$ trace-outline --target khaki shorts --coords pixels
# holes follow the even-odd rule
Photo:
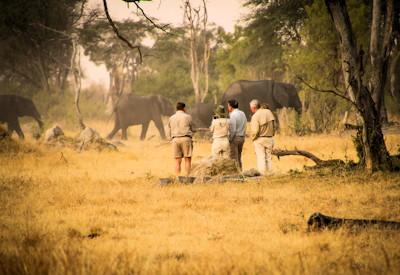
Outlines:
[[[176,137],[178,138],[173,138],[172,142],[173,148],[174,157],[177,158],[184,158],[182,157],[188,158],[192,157],[193,146],[192,139],[189,137]]]

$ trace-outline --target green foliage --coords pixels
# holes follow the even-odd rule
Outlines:
[[[21,0],[6,0],[0,2],[0,82],[3,88],[11,90],[17,88],[29,89],[29,93],[32,94],[36,91],[42,89],[49,89],[51,86],[61,88],[65,83],[71,52],[71,42],[60,32],[69,33],[73,24],[79,15],[81,0],[33,0],[29,1]]]
[[[74,92],[67,90],[62,93],[53,92],[50,96],[47,91],[40,91],[32,98],[45,123],[45,127],[49,127],[56,123],[63,123],[71,127],[77,127],[77,120],[78,122],[74,101]],[[105,114],[106,106],[103,100],[103,92],[100,87],[92,86],[82,90],[80,100],[80,106],[83,118],[86,120],[97,119],[105,120],[109,117]]]
[[[183,29],[174,29],[174,35],[164,34],[158,37],[149,52],[149,57],[145,58],[144,63],[140,70],[138,79],[133,84],[132,89],[134,93],[145,95],[148,94],[161,94],[174,101],[181,100],[191,101],[193,96],[193,90],[190,78],[190,64],[187,55],[187,51],[188,45],[183,36]]]
[[[107,20],[97,20],[97,21],[86,24],[80,33],[80,42],[84,48],[85,55],[89,56],[91,61],[97,64],[104,64],[109,70],[117,63],[122,64],[127,56],[135,58],[137,57],[137,51],[127,47],[125,43],[116,36],[109,24]],[[149,26],[142,20],[136,21],[126,20],[121,22],[115,22],[115,24],[121,33],[128,37],[130,42],[135,45],[139,45],[148,33]]]
[[[306,16],[299,34],[301,38],[299,41],[294,40],[290,43],[284,46],[284,60],[288,67],[289,78],[293,81],[297,81],[297,76],[300,76],[313,86],[325,89],[338,89],[344,92],[343,77],[340,61],[338,39],[330,18],[328,14],[323,0],[316,0],[310,5],[305,7]],[[318,132],[329,131],[338,129],[341,118],[346,110],[350,109],[349,104],[341,99],[332,95],[319,93],[309,88],[305,85],[300,85],[301,89],[301,96],[305,113],[302,118],[303,127],[314,132]],[[354,23],[355,34],[367,45],[368,31],[369,21],[367,7],[362,0],[351,0],[349,3],[350,14]]]
[[[144,64],[140,67],[139,76],[133,83],[132,88],[134,93],[143,95],[150,94],[160,94],[165,96],[172,101],[182,100],[190,104],[194,104],[194,96],[190,73],[191,65],[189,55],[189,42],[185,34],[186,30],[183,28],[175,28],[170,31],[174,34],[166,34],[158,35],[154,44],[147,52],[147,56],[144,61]],[[212,93],[217,93],[218,88],[216,84],[217,80],[217,73],[215,69],[215,54],[219,45],[215,38],[216,29],[211,29],[208,35],[211,36],[210,40],[213,41],[209,63],[209,98],[205,100],[211,100]],[[199,54],[203,50],[199,48]]]

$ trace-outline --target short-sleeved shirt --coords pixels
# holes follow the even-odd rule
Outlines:
[[[213,139],[216,138],[228,137],[229,135],[230,123],[229,119],[225,118],[216,118],[218,119],[213,119],[212,123],[210,127],[210,130],[213,134]]]
[[[183,111],[177,111],[176,113],[169,118],[168,127],[168,134],[170,138],[187,137],[192,137],[193,133],[193,128],[192,119],[191,115],[188,114]]]
[[[275,132],[274,125],[275,118],[272,112],[268,109],[265,109],[261,108],[256,111],[252,117],[251,122],[252,140],[256,140],[259,137],[270,137],[274,136]]]

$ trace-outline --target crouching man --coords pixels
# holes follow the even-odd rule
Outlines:
[[[254,146],[257,162],[257,168],[259,172],[263,175],[272,172],[272,152],[274,144],[273,137],[275,133],[275,119],[273,113],[264,105],[262,109],[259,101],[254,99],[250,103],[250,109],[253,114],[251,121],[251,126],[252,138]]]
[[[230,151],[229,134],[230,124],[226,114],[224,106],[219,105],[215,112],[214,118],[210,127],[210,131],[212,132],[213,136],[212,135],[213,140],[212,147],[212,156],[215,157],[230,158]]]
[[[175,161],[175,174],[178,176],[181,172],[181,165],[183,157],[185,160],[185,172],[187,177],[190,172],[191,166],[191,162],[193,147],[192,136],[194,131],[193,130],[192,117],[186,113],[185,107],[185,103],[178,102],[176,106],[176,113],[169,118],[168,127],[168,134],[172,141],[173,150]]]

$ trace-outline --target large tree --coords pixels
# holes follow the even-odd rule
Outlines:
[[[379,170],[391,169],[391,159],[385,144],[384,138],[381,125],[381,111],[388,67],[388,63],[393,44],[393,25],[397,19],[394,10],[394,0],[380,1],[382,0],[374,0],[372,10],[372,22],[370,34],[370,48],[367,56],[370,60],[370,73],[368,77],[365,77],[364,60],[365,51],[357,45],[357,41],[353,30],[345,0],[324,0],[333,21],[337,33],[339,37],[342,62],[348,75],[347,79],[347,83],[351,88],[355,98],[349,98],[360,114],[363,120],[362,139],[363,154],[365,161],[365,167],[370,171]]]
[[[49,90],[53,87],[63,90],[65,87],[70,68],[70,63],[73,47],[70,39],[66,38],[65,33],[70,33],[76,23],[85,14],[84,9],[85,0],[50,0],[46,1],[34,0],[30,1],[16,0],[5,0],[0,2],[0,57],[1,61],[0,68],[0,77],[2,84],[11,89],[18,87],[29,87],[32,91],[43,90]]]

